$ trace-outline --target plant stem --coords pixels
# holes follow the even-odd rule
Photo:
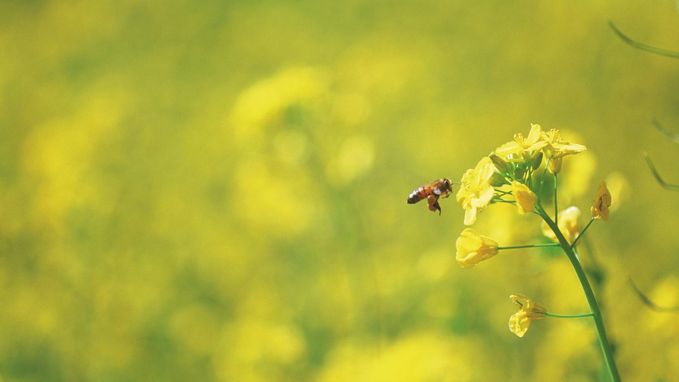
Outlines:
[[[589,312],[589,313],[576,314],[570,315],[564,315],[547,312],[546,311],[545,316],[555,318],[576,318],[593,317],[593,313]]]
[[[599,343],[603,354],[606,365],[613,381],[620,382],[620,377],[613,356],[611,347],[607,337],[603,320],[600,308],[590,284],[574,250],[565,238],[556,223],[551,219],[539,204],[537,208],[546,224],[550,227],[557,238],[564,252],[573,266],[589,305],[595,324],[598,336]]]
[[[576,238],[571,245],[571,248],[575,248],[575,246],[576,244],[585,233],[595,219],[593,218],[591,218],[587,225],[585,227]]]
[[[502,199],[493,199],[492,202],[495,203],[506,203],[515,205],[516,203],[515,201],[511,201]]]
[[[497,250],[512,249],[530,248],[547,247],[558,247],[561,245],[557,243],[546,243],[544,244],[534,244],[524,245],[504,246],[498,246]]]

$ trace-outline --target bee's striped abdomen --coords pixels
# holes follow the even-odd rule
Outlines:
[[[424,187],[420,187],[414,191],[408,196],[407,203],[409,204],[413,204],[418,202],[426,197],[425,193],[425,189]]]

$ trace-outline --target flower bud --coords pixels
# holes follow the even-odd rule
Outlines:
[[[543,157],[543,153],[544,152],[540,151],[536,153],[535,153],[531,159],[531,165],[533,170],[535,170],[540,167]]]
[[[549,160],[548,165],[548,171],[553,174],[557,174],[560,172],[562,165],[562,158],[560,157],[554,157]]]
[[[505,175],[510,173],[511,172],[511,168],[509,163],[504,160],[494,153],[490,153],[489,157],[500,174],[501,174]]]

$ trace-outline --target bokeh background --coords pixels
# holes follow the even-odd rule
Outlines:
[[[634,38],[679,51],[679,12],[674,1],[416,1],[32,1],[0,2],[0,376],[3,381],[607,381],[591,321],[546,319],[535,323],[522,340],[508,332],[507,319],[516,309],[508,299],[509,293],[527,293],[556,313],[585,312],[586,302],[567,259],[554,250],[510,251],[474,268],[461,270],[454,261],[454,242],[462,227],[462,211],[452,198],[443,201],[441,217],[404,200],[417,185],[445,176],[456,180],[481,157],[534,123],[561,130],[591,150],[565,162],[560,193],[562,208],[576,204],[586,213],[600,179],[609,179],[616,208],[609,222],[591,227],[582,256],[601,298],[624,381],[675,381],[679,379],[679,315],[657,313],[644,306],[627,283],[629,276],[660,305],[679,305],[679,194],[661,189],[644,164],[642,153],[648,151],[667,180],[679,182],[679,148],[651,127],[653,117],[679,133],[679,60],[651,55],[625,45],[607,26],[609,18]],[[507,245],[543,242],[536,216],[518,216],[512,208],[493,206],[482,213],[475,229]]]

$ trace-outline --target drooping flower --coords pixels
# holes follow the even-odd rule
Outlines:
[[[466,268],[471,267],[480,262],[494,256],[498,253],[498,243],[492,239],[478,234],[470,228],[465,228],[456,241],[456,260],[461,267]]]
[[[605,222],[608,218],[609,214],[609,207],[611,206],[612,200],[611,195],[606,185],[606,181],[602,181],[599,186],[591,211],[592,217],[596,219],[603,219]]]
[[[587,149],[584,145],[566,142],[562,138],[559,130],[555,129],[552,129],[547,132],[543,132],[541,138],[546,144],[543,149],[545,155],[549,162],[548,169],[553,175],[560,171],[563,157],[569,155],[573,155],[584,151]]]
[[[476,221],[477,211],[487,206],[491,201],[495,192],[490,180],[495,172],[495,167],[492,162],[488,157],[484,157],[478,163],[474,169],[467,170],[462,177],[460,188],[456,195],[457,200],[465,210],[464,225],[471,225]]]
[[[494,152],[499,156],[507,158],[519,154],[526,153],[530,154],[545,147],[548,143],[543,140],[543,134],[540,125],[536,124],[531,124],[531,128],[527,137],[525,137],[520,133],[515,134],[513,140],[498,147]]]
[[[581,212],[579,208],[575,206],[571,206],[558,213],[558,226],[564,237],[570,244],[576,239],[580,232],[580,222]],[[553,241],[558,242],[558,240],[551,228],[542,220],[541,227],[543,235]]]
[[[510,295],[510,299],[520,307],[518,312],[512,315],[509,320],[509,327],[510,331],[519,337],[523,337],[527,331],[532,321],[543,318],[546,313],[546,309],[533,301],[524,295]]]
[[[535,206],[537,199],[536,194],[532,191],[525,184],[515,181],[511,182],[511,190],[513,195],[515,199],[519,214],[523,214],[532,212]]]

